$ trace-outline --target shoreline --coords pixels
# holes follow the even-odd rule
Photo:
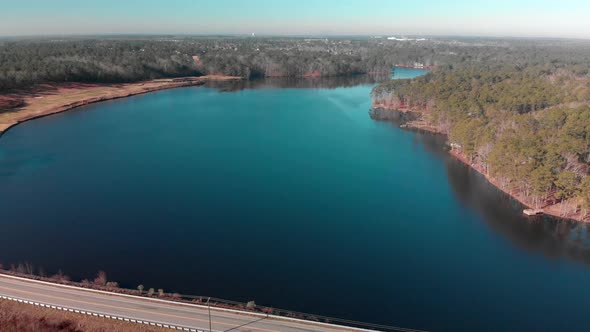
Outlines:
[[[589,221],[578,218],[576,214],[569,216],[568,215],[564,216],[557,213],[554,211],[558,211],[562,204],[562,202],[551,205],[546,205],[537,209],[532,206],[522,197],[516,193],[508,189],[502,188],[501,184],[494,178],[488,175],[480,168],[473,165],[467,160],[466,156],[456,149],[451,148],[448,152],[454,158],[478,173],[490,184],[523,206],[524,208],[538,210],[542,211],[542,214],[553,218],[557,218],[563,220],[570,220],[583,223],[587,223]],[[525,215],[523,210],[523,215]]]
[[[447,152],[454,158],[478,173],[491,185],[517,202],[526,208],[535,209],[526,199],[517,193],[501,185],[498,180],[486,174],[484,170],[468,161],[466,157],[459,151],[451,147]],[[419,118],[406,121],[400,124],[400,128],[414,130],[431,134],[448,136],[433,125],[424,120],[422,112],[408,109],[400,110],[388,107],[382,104],[373,104],[373,107],[382,110],[404,114],[410,113],[415,114],[419,114]],[[563,220],[569,220],[584,223],[589,223],[580,214],[576,213],[562,215],[560,210],[570,202],[566,201],[553,204],[546,204],[538,209],[545,215]],[[520,212],[524,215],[523,211]]]
[[[44,117],[68,111],[78,107],[109,100],[119,99],[162,90],[184,87],[200,86],[210,81],[229,81],[242,80],[243,77],[215,75],[206,76],[170,78],[128,83],[101,84],[95,83],[75,83],[43,84],[26,90],[10,92],[0,96],[0,108],[3,104],[9,106],[0,113],[0,138],[10,129],[25,122]]]
[[[196,77],[186,77],[159,79],[130,83],[104,84],[73,83],[45,84],[26,90],[0,95],[0,106],[13,103],[17,105],[0,113],[0,139],[7,131],[20,124],[36,119],[69,111],[75,108],[99,102],[123,98],[169,89],[203,85],[209,81],[230,81],[243,80],[243,77],[215,75]],[[397,109],[385,104],[372,104],[372,110],[383,110],[402,115],[413,115],[409,119],[401,119],[400,128],[411,129],[432,134],[445,135],[440,129],[423,119],[423,112],[407,109]],[[517,193],[505,188],[495,179],[488,175],[476,165],[471,164],[461,152],[452,148],[447,152],[453,157],[480,174],[492,185],[528,209],[534,207]],[[583,216],[577,213],[562,215],[563,206],[568,204],[567,201],[543,206],[539,209],[545,214],[560,219],[573,220],[586,223]]]

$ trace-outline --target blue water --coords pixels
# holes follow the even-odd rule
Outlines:
[[[52,274],[61,269],[75,279],[90,278],[100,269],[122,285],[133,288],[140,284],[169,291],[220,297],[344,318],[439,331],[578,331],[590,328],[589,248],[587,227],[562,221],[521,218],[519,208],[474,173],[445,154],[439,138],[403,130],[393,123],[373,121],[369,116],[371,85],[337,88],[275,88],[265,84],[265,88],[223,92],[207,87],[170,90],[92,105],[17,126],[0,138],[0,262],[5,264],[28,261]]]
[[[406,68],[397,67],[392,70],[392,77],[395,79],[407,79],[414,78],[419,76],[424,75],[425,71],[424,69]]]

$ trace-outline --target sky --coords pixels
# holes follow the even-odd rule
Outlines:
[[[123,34],[239,34],[276,35],[445,35],[519,37],[557,37],[590,39],[590,0],[459,0],[451,1],[427,0],[178,0],[0,0],[0,36],[46,35]]]

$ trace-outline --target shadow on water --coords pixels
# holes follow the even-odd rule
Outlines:
[[[368,112],[372,120],[390,122],[392,125],[399,126],[411,121],[415,120],[419,118],[419,113],[410,111],[406,112],[391,111],[391,110],[380,108],[373,108]]]
[[[460,162],[450,157],[446,159],[447,173],[450,185],[461,202],[479,212],[490,228],[506,237],[516,245],[531,252],[539,252],[549,258],[567,257],[590,265],[590,252],[589,225],[568,220],[564,220],[548,216],[529,218],[522,215],[522,206],[502,192],[488,183],[483,176]]]
[[[462,204],[477,212],[491,229],[508,239],[515,245],[527,251],[534,253],[540,253],[548,258],[555,259],[565,257],[586,264],[590,265],[590,225],[570,220],[559,219],[550,216],[532,217],[525,217],[522,213],[523,206],[519,203],[492,185],[479,173],[448,154],[444,136],[421,132],[417,132],[414,139],[423,145],[427,150],[445,162],[447,176],[451,189]],[[386,121],[397,127],[402,124],[414,118],[411,114],[381,110],[370,110],[370,117],[377,121]]]
[[[101,111],[72,112],[26,124],[0,140],[0,199],[2,239],[0,260],[7,264],[29,261],[53,273],[61,268],[76,280],[92,277],[99,268],[128,288],[141,283],[184,293],[210,294],[346,318],[443,330],[558,330],[563,321],[589,325],[584,309],[588,296],[581,284],[588,272],[568,265],[556,270],[549,264],[527,264],[536,259],[509,258],[524,251],[562,261],[590,264],[589,226],[550,218],[524,219],[519,205],[488,183],[482,176],[447,154],[444,136],[423,133],[381,136],[383,126],[366,126],[369,89],[376,79],[367,75],[344,78],[276,79],[208,84],[224,91],[273,88],[334,88],[366,84],[362,88],[322,93],[300,91],[226,94],[205,91],[196,95],[197,88],[178,89],[104,104]],[[407,153],[419,146],[419,161],[433,162],[436,180],[436,197],[448,199],[450,212],[437,227],[416,225],[405,216],[427,221],[435,213],[415,214],[412,206],[396,209],[395,200],[406,202],[393,177],[408,174],[413,177],[397,183],[412,187],[422,170],[388,172],[399,159],[372,155],[396,150],[383,145],[400,138],[414,140]],[[394,131],[412,115],[374,109],[369,114],[373,120],[388,121]],[[541,272],[537,285],[499,272],[507,264],[522,264],[526,273]],[[466,234],[487,240],[479,247],[465,247],[451,242]],[[374,176],[353,177],[358,171],[373,170],[374,161],[383,163]],[[345,117],[332,121],[344,109],[363,121],[361,126]],[[470,253],[484,254],[496,247],[501,254],[488,261]],[[265,110],[285,104],[292,108],[274,114]],[[544,293],[538,290],[549,282],[556,286]],[[351,153],[365,150],[369,159]],[[325,115],[315,111],[332,106]],[[376,203],[363,201],[364,197],[376,198]],[[326,135],[325,130],[334,126],[338,129]],[[106,136],[102,136],[106,128],[114,129]],[[390,215],[399,212],[395,224]],[[236,112],[236,102],[245,107]],[[526,327],[516,328],[514,320]],[[431,273],[446,269],[440,276]]]

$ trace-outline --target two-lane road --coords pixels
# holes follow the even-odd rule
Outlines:
[[[66,308],[118,317],[189,328],[194,330],[209,331],[209,322],[208,307],[202,306],[176,303],[172,302],[125,295],[87,290],[79,288],[28,280],[0,275],[0,295],[18,299]],[[211,307],[211,319],[212,331],[244,331],[259,332],[300,331],[339,332],[348,331],[368,331],[359,329],[294,320],[262,315],[253,315],[230,310],[219,309]]]

